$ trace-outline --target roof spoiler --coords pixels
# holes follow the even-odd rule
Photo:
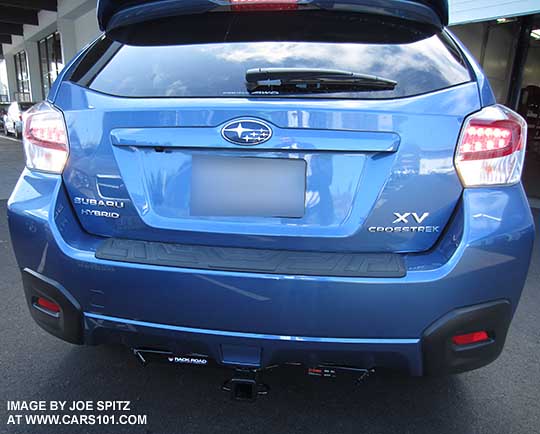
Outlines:
[[[139,26],[146,23],[150,25],[157,22],[161,24],[183,17],[187,18],[196,16],[200,19],[201,15],[215,19],[214,13],[218,13],[220,17],[225,17],[229,14],[240,15],[243,11],[251,14],[266,13],[300,14],[311,11],[377,15],[398,21],[410,27],[417,25],[421,29],[431,28],[432,33],[442,30],[449,23],[448,0],[98,0],[97,16],[100,29],[114,39],[115,32],[121,34],[118,30],[122,28],[131,28],[132,33],[135,29],[140,33],[145,31]],[[175,27],[178,33],[182,32],[181,27]]]

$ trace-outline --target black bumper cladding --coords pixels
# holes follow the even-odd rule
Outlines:
[[[293,275],[349,277],[397,278],[406,276],[406,269],[402,256],[397,254],[334,253],[255,249],[176,244],[111,238],[104,241],[98,248],[95,255],[99,259],[135,263],[193,269]]]
[[[424,358],[424,374],[429,375],[443,375],[463,372],[479,368],[488,364],[495,360],[502,351],[512,316],[512,311],[510,303],[506,299],[462,308],[450,312],[435,322],[425,331],[422,342]],[[469,345],[457,346],[452,341],[452,336],[476,332],[480,330],[486,330],[490,338],[485,341]]]
[[[83,344],[83,317],[80,305],[70,293],[58,283],[30,269],[24,269],[22,272],[22,279],[26,298],[31,315],[38,325],[50,333],[64,340],[74,344]],[[60,312],[53,314],[47,312],[46,310],[40,309],[36,302],[39,297],[43,297],[55,303],[60,306]]]

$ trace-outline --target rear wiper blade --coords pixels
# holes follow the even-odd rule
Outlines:
[[[256,68],[247,70],[245,78],[248,91],[253,92],[264,90],[275,90],[281,93],[286,92],[320,92],[355,91],[394,90],[397,85],[396,81],[371,75],[341,70],[308,68]]]

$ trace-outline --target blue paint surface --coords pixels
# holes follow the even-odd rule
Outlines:
[[[454,167],[454,153],[464,118],[495,101],[488,81],[461,44],[475,80],[437,92],[392,100],[335,100],[231,98],[123,98],[92,91],[65,80],[80,57],[67,67],[51,90],[50,99],[63,113],[69,130],[70,158],[62,176],[24,170],[8,204],[9,226],[18,264],[58,282],[72,294],[84,311],[85,343],[121,342],[133,346],[165,346],[180,351],[203,352],[222,362],[220,348],[242,346],[261,349],[261,366],[300,360],[304,362],[335,360],[354,366],[403,366],[416,376],[422,373],[421,335],[433,322],[457,308],[505,298],[515,311],[528,270],[535,228],[522,185],[463,189]],[[362,278],[286,275],[178,268],[100,260],[95,257],[96,248],[107,237],[208,245],[329,252],[395,252],[403,255],[408,272],[404,278]],[[298,218],[213,216],[193,216],[190,209],[191,179],[194,157],[211,155],[227,158],[257,157],[306,161],[305,214]],[[272,128],[271,139],[245,148],[223,139],[221,131],[232,119],[260,119]],[[427,214],[425,224],[438,230],[415,232],[373,231],[369,228],[394,227],[396,214]],[[102,218],[84,213],[88,206],[75,198],[115,201],[119,218]],[[239,355],[247,359],[257,358],[249,351]]]

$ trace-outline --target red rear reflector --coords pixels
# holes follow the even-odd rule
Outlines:
[[[480,332],[475,332],[461,335],[457,335],[452,338],[452,342],[456,345],[466,345],[486,341],[490,338],[489,337],[486,331],[478,331]]]
[[[297,0],[230,0],[232,11],[271,11],[294,10],[298,9],[298,5]]]
[[[38,297],[37,301],[37,305],[45,309],[55,313],[60,312],[60,306],[57,304],[49,300],[42,297]]]

